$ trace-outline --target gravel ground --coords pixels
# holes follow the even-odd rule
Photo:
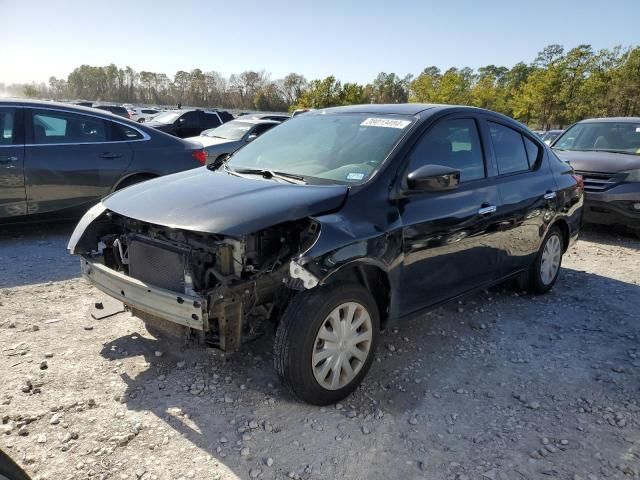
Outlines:
[[[227,358],[212,350],[176,351],[146,333],[142,322],[125,313],[96,322],[88,311],[101,294],[78,276],[79,264],[63,250],[71,228],[63,225],[43,231],[36,229],[5,231],[0,238],[0,445],[36,479],[234,479],[238,478],[367,479],[565,479],[640,478],[640,241],[602,230],[588,231],[566,257],[556,290],[542,297],[518,294],[506,287],[492,289],[399,324],[384,336],[374,364],[362,387],[344,402],[325,409],[297,403],[280,385],[271,364],[271,337],[249,344],[241,354]]]

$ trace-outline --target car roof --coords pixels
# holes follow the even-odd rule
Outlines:
[[[419,112],[441,106],[439,105],[412,103],[405,103],[403,104],[370,104],[354,105],[328,108],[310,111],[309,114],[321,114],[326,112],[335,113],[368,113],[387,114],[410,115],[417,115]]]
[[[90,107],[74,104],[76,103],[70,103],[50,101],[18,98],[10,99],[0,99],[0,106],[16,106],[31,107],[35,108],[39,107],[44,108],[52,108],[64,110],[89,113],[94,114],[98,113],[106,115],[111,115],[111,113],[97,107],[112,106],[117,106],[115,105],[97,105],[94,107]]]
[[[640,117],[605,117],[601,118],[592,118],[583,120],[577,123],[594,123],[598,122],[598,123],[602,122],[631,123],[636,123],[640,122]]]
[[[10,106],[40,108],[46,109],[46,108],[78,113],[85,113],[108,120],[114,121],[118,123],[127,125],[143,132],[148,135],[161,133],[154,129],[130,120],[124,117],[115,114],[107,110],[92,107],[88,107],[67,103],[50,101],[27,99],[0,99],[0,106]],[[172,137],[177,140],[181,140],[176,137]]]
[[[508,117],[497,112],[472,106],[439,104],[405,103],[403,104],[369,104],[335,107],[309,111],[306,115],[316,115],[326,113],[358,113],[408,115],[416,116],[424,112],[428,112],[427,117],[438,112],[455,111],[472,111],[480,113],[484,113],[499,117],[512,122],[519,123]]]

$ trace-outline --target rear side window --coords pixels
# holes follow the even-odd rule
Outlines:
[[[258,136],[273,128],[274,124],[262,124],[256,126],[252,133]]]
[[[473,119],[443,120],[430,130],[419,140],[410,157],[410,171],[425,165],[444,165],[461,171],[461,182],[476,180],[485,177],[484,159],[476,123]]]
[[[525,171],[529,170],[529,158],[526,150],[523,136],[517,131],[505,126],[488,121],[491,139],[493,145],[499,172],[501,174],[507,174]]]
[[[104,121],[98,118],[68,112],[41,110],[34,109],[32,116],[32,124],[34,140],[34,144],[44,144],[57,143],[61,144],[76,143],[93,143],[106,141],[106,127]]]
[[[144,138],[142,134],[136,130],[132,128],[125,125],[109,122],[112,130],[113,140],[117,141],[121,141],[138,140]]]
[[[535,166],[540,153],[540,147],[536,143],[532,141],[528,138],[523,136],[525,147],[527,154],[529,166],[531,169]]]
[[[215,114],[209,113],[205,113],[204,117],[205,119],[205,126],[208,128],[212,128],[221,125],[221,123],[217,115]]]
[[[4,109],[0,109],[0,145],[10,145],[13,143],[14,131],[14,126],[15,110],[3,108]]]

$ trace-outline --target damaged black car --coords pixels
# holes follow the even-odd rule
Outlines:
[[[341,107],[314,111],[295,118],[270,131],[217,164],[152,180],[112,194],[86,214],[72,235],[68,250],[80,256],[83,274],[100,290],[121,301],[153,331],[170,325],[188,340],[209,343],[229,353],[266,331],[275,330],[274,365],[282,379],[301,400],[320,405],[336,402],[356,389],[371,365],[380,335],[393,321],[513,277],[527,290],[543,294],[556,283],[564,251],[578,236],[581,221],[582,189],[581,179],[527,128],[505,116],[476,108],[435,105],[406,104]]]

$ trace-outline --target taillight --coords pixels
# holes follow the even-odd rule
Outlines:
[[[585,190],[584,189],[584,180],[582,176],[583,175],[576,174],[572,174],[572,177],[576,180],[578,189],[581,191]]]
[[[192,151],[192,155],[201,165],[205,165],[207,156],[206,151],[203,149],[199,149],[201,150],[196,150]]]

